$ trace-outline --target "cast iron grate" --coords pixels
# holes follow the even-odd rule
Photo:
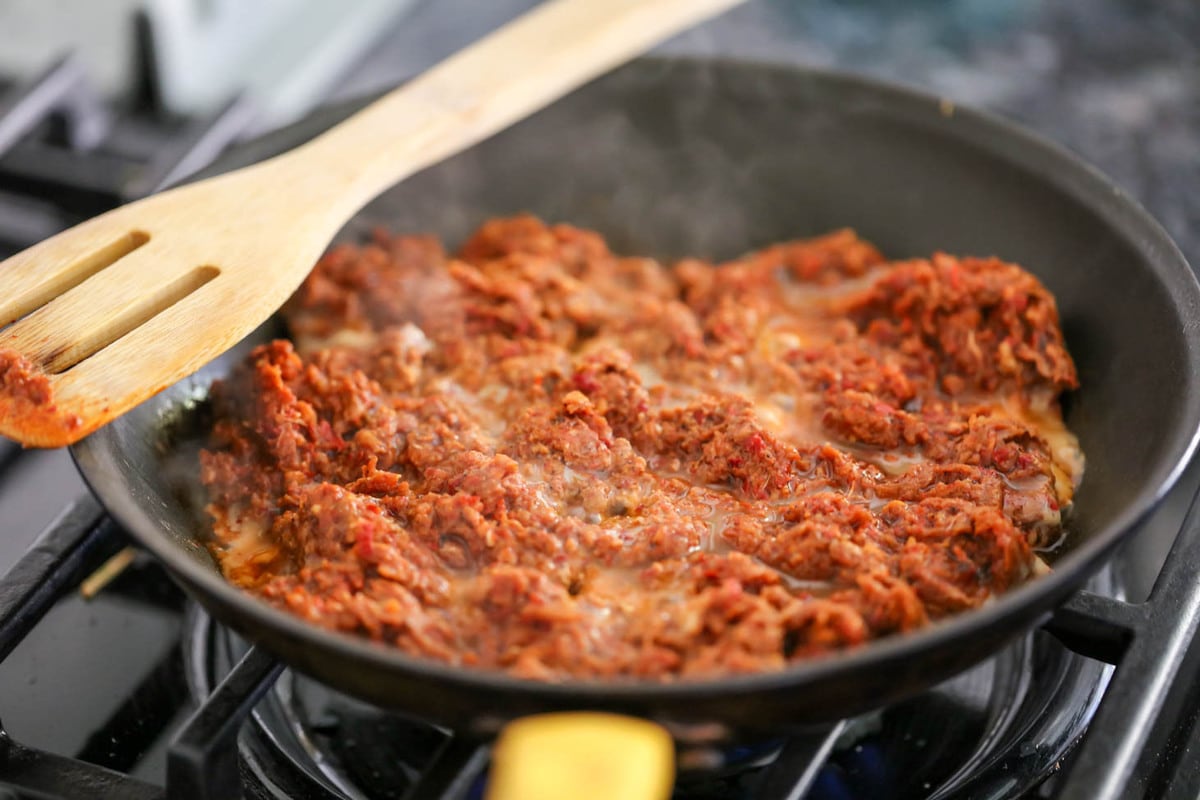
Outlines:
[[[236,97],[210,116],[191,119],[172,119],[142,107],[127,109],[118,114],[111,113],[89,84],[80,62],[67,56],[32,83],[0,92],[0,256],[30,245],[88,217],[164,188],[208,163],[248,128],[254,112],[248,103]]]

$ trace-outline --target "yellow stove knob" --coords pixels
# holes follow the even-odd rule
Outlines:
[[[495,744],[486,800],[669,800],[674,782],[674,745],[670,734],[660,726],[646,720],[613,714],[589,712],[571,712],[539,715],[519,719],[506,727]]]

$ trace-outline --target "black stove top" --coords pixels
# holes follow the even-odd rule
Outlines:
[[[64,452],[24,452],[0,442],[0,574],[0,645],[0,797],[225,798],[309,798],[480,797],[486,777],[487,745],[372,709],[291,673],[215,624],[188,602],[153,559],[137,551],[88,496]],[[908,702],[805,736],[750,742],[724,749],[680,746],[679,798],[1095,797],[1200,795],[1200,690],[1185,678],[1200,668],[1200,592],[1191,576],[1200,558],[1200,532],[1182,519],[1200,477],[1194,467],[1135,543],[1049,622],[981,666]],[[1200,252],[1200,8],[1186,0],[1146,3],[1077,0],[1061,3],[913,2],[899,7],[871,2],[761,0],[714,25],[667,44],[666,51],[824,64],[908,82],[962,103],[995,109],[1066,145],[1109,174],[1166,226],[1195,264]],[[94,97],[78,64],[66,59],[33,84],[0,87],[0,256],[102,209],[157,189],[205,163],[246,130],[254,111],[236,98],[206,119],[171,119],[144,108],[116,109]],[[526,0],[492,3],[483,15],[466,0],[426,2],[344,85],[359,90],[398,80],[531,3]],[[1158,568],[1182,528],[1161,578]]]
[[[83,599],[127,553],[125,535],[86,497],[71,506],[6,578],[0,593],[0,685],[25,693],[4,693],[10,739],[0,737],[0,785],[33,797],[208,798],[244,797],[304,800],[479,797],[486,780],[487,744],[372,708],[291,671],[213,622],[185,598],[156,563],[138,554],[90,600]],[[1078,656],[1045,630],[1034,631],[976,668],[903,703],[804,736],[772,737],[716,747],[679,744],[677,798],[903,798],[1012,797],[1039,788],[1082,735],[1105,691],[1112,669],[1099,660]],[[1102,653],[1117,623],[1086,606],[1087,599],[1075,603],[1097,631],[1078,620],[1060,619],[1061,635],[1077,637],[1076,647]],[[45,676],[43,666],[59,638],[89,649],[89,662],[62,665],[67,675]],[[1107,597],[1121,593],[1116,569],[1106,569],[1089,584],[1096,602],[1133,609]]]
[[[0,735],[0,797],[61,798],[247,798],[309,800],[356,798],[475,798],[486,783],[488,743],[374,709],[283,668],[273,657],[240,641],[189,602],[155,562],[129,549],[127,540],[91,498],[84,497],[69,506],[0,583],[0,674],[7,731]],[[1198,698],[1188,677],[1200,659],[1200,590],[1189,567],[1200,557],[1200,525],[1190,517],[1150,599],[1140,605],[1122,601],[1120,562],[1100,573],[1051,620],[981,665],[908,701],[807,734],[752,740],[716,747],[679,743],[676,798],[909,798],[1024,797],[1117,798],[1136,790],[1154,797],[1200,787],[1200,765],[1191,758]]]

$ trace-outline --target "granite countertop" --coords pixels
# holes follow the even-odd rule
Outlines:
[[[1200,5],[1189,0],[915,0],[901,4],[867,0],[757,0],[666,44],[660,52],[750,59],[834,68],[896,81],[944,96],[958,104],[988,109],[1015,120],[1073,150],[1114,179],[1165,226],[1194,265],[1200,266]],[[530,0],[421,0],[342,85],[338,96],[347,97],[384,87],[410,75],[537,3]]]

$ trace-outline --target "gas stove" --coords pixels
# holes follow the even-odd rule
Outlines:
[[[486,776],[488,744],[362,704],[288,670],[263,651],[250,647],[191,605],[153,560],[129,552],[125,536],[86,495],[70,505],[0,584],[0,685],[4,685],[6,731],[0,738],[0,796],[68,798],[298,798],[480,798]],[[1200,595],[1186,568],[1167,569],[1152,601],[1136,605],[1121,600],[1116,565],[1102,572],[1043,630],[1032,632],[974,669],[903,703],[803,736],[769,738],[716,749],[679,745],[677,798],[1020,797],[1119,797],[1128,779],[1104,769],[1110,746],[1136,741],[1137,736],[1189,735],[1190,705],[1178,702],[1145,710],[1146,675],[1171,679],[1170,667],[1186,669],[1195,658],[1187,624],[1200,608]],[[1193,760],[1158,758],[1151,763],[1160,786],[1194,786],[1200,775]],[[1191,520],[1171,563],[1200,555],[1200,528]],[[1103,760],[1056,777],[1063,762],[1087,758]],[[1109,660],[1120,660],[1123,683],[1111,688]],[[1090,725],[1082,752],[1071,752]],[[1138,649],[1126,646],[1133,636],[1146,639]],[[1174,742],[1182,755],[1191,743]]]
[[[214,622],[188,600],[153,559],[139,551],[91,499],[64,452],[36,452],[0,442],[0,447],[0,723],[0,798],[481,798],[486,783],[489,743],[363,705],[285,667]],[[1049,621],[983,664],[909,701],[802,736],[770,737],[719,748],[679,743],[677,798],[879,798],[1196,796],[1200,791],[1200,701],[1190,679],[1200,665],[1200,591],[1191,576],[1200,558],[1200,523],[1187,517],[1200,472],[1193,466],[1138,538]],[[911,3],[899,10],[877,4],[767,0],[665,45],[664,52],[816,63],[904,80],[964,104],[995,109],[1073,148],[1113,177],[1162,221],[1194,263],[1200,258],[1200,160],[1200,84],[1192,67],[1200,58],[1200,12],[1184,0],[1137,7],[1111,0],[1056,4]],[[229,87],[219,99],[189,107],[97,91],[96,66],[77,54],[0,83],[0,257],[92,214],[183,178],[273,118],[258,93]],[[478,8],[465,0],[422,2],[375,46],[360,45],[356,66],[333,88],[309,89],[310,97],[335,100],[398,81],[533,3],[514,0]]]

